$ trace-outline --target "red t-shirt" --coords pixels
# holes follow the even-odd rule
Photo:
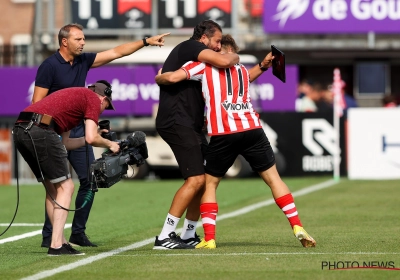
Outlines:
[[[70,130],[75,127],[84,119],[92,119],[97,125],[101,108],[101,102],[97,94],[88,88],[80,87],[72,87],[59,90],[47,96],[43,99],[29,106],[22,111],[27,112],[32,112],[40,114],[46,114],[51,116],[57,125],[56,132],[59,134]]]

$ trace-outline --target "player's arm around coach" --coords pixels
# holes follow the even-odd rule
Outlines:
[[[155,82],[160,85],[168,85],[172,84],[188,79],[188,73],[181,68],[175,71],[168,72],[162,73],[162,67],[155,77]],[[274,57],[270,51],[260,63],[249,69],[249,75],[250,83],[257,79],[260,75],[269,69],[272,65],[272,61]],[[229,60],[228,55],[232,54],[231,52],[223,54],[219,53],[223,59]],[[211,64],[215,66],[215,63]],[[224,66],[219,68],[225,68]]]

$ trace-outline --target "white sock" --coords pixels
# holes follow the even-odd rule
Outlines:
[[[168,213],[168,214],[164,223],[163,229],[162,230],[158,238],[160,240],[162,240],[169,237],[168,235],[172,232],[174,232],[180,219]]]
[[[180,238],[185,240],[187,239],[194,238],[195,236],[196,229],[197,223],[197,221],[192,221],[185,218],[182,232],[180,236],[182,237]]]

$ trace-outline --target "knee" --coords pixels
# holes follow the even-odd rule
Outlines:
[[[70,197],[73,195],[75,188],[74,184],[71,178],[59,183],[55,183],[54,186],[56,189],[57,193],[64,194]]]
[[[199,175],[197,176],[189,177],[188,179],[188,183],[192,186],[198,191],[201,189],[203,189],[205,185],[205,176],[203,175]]]

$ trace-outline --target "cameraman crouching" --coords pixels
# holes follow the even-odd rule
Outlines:
[[[118,143],[102,138],[98,132],[97,128],[99,116],[105,109],[114,110],[111,94],[111,85],[105,81],[99,81],[87,88],[81,87],[68,88],[57,91],[38,102],[30,105],[21,112],[13,129],[14,144],[34,173],[38,181],[43,183],[46,189],[46,208],[53,227],[51,246],[48,250],[48,256],[67,255],[81,255],[85,254],[74,249],[67,241],[63,232],[66,221],[71,200],[74,190],[74,186],[69,169],[66,149],[70,150],[85,146],[85,141],[90,145],[97,147],[109,148],[112,152],[118,152],[120,148]],[[85,120],[85,136],[80,138],[69,138],[70,129],[75,127],[83,120]],[[61,142],[59,134],[62,138]]]

